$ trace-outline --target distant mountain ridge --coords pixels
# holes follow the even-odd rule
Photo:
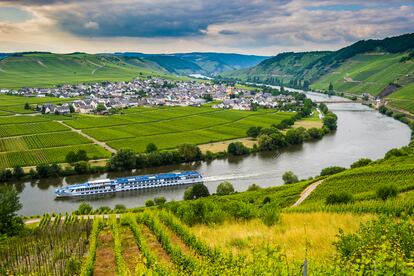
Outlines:
[[[131,52],[119,53],[114,53],[115,56],[132,57],[136,57],[151,61],[166,69],[170,73],[181,75],[198,74],[203,74],[208,76],[212,76],[224,71],[232,70],[251,67],[256,65],[268,58],[267,56],[247,55],[231,53],[221,53],[207,52],[208,53],[199,52],[166,54],[148,54]]]

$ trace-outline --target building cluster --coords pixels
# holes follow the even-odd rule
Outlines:
[[[221,108],[243,110],[251,110],[253,105],[269,108],[274,108],[289,103],[295,103],[295,98],[288,95],[280,95],[274,96],[269,93],[264,93],[242,89],[238,89],[221,84],[215,84],[208,82],[182,81],[171,81],[159,78],[138,79],[138,78],[129,82],[107,82],[91,84],[66,85],[50,88],[24,88],[17,90],[0,90],[1,93],[31,97],[42,97],[75,98],[72,102],[61,105],[45,104],[39,108],[45,113],[55,113],[64,114],[72,112],[83,113],[104,113],[114,109],[119,109],[138,106],[199,106],[203,104],[208,100],[214,100],[220,102],[212,107]]]

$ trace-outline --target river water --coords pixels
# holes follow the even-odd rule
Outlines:
[[[205,178],[205,185],[209,188],[210,192],[214,192],[218,184],[223,181],[230,181],[237,191],[245,191],[253,182],[263,187],[282,185],[281,177],[285,171],[292,170],[300,179],[318,175],[323,168],[335,165],[347,167],[354,162],[361,158],[368,158],[375,159],[382,158],[389,149],[405,146],[410,142],[410,130],[407,126],[372,109],[357,103],[332,103],[328,105],[329,109],[338,115],[338,128],[335,133],[329,134],[319,141],[306,143],[302,145],[288,148],[279,152],[266,152],[240,157],[232,157],[228,159],[147,169],[133,172],[109,173],[94,175],[73,176],[64,178],[52,178],[33,181],[19,182],[14,184],[19,192],[23,208],[18,212],[22,215],[33,215],[48,212],[62,213],[75,210],[81,202],[86,201],[95,208],[102,206],[114,207],[117,203],[130,207],[143,206],[146,200],[158,196],[163,196],[169,200],[181,200],[186,187],[167,188],[107,195],[98,198],[66,199],[56,199],[54,193],[55,187],[83,182],[89,180],[155,173],[189,170],[198,170]],[[332,101],[345,99],[337,97],[329,97],[321,94],[307,93],[308,97],[314,100]]]

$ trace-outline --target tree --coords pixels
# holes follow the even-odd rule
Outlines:
[[[295,128],[289,129],[286,133],[286,142],[292,145],[301,144],[306,140],[310,139],[310,137],[306,130],[302,127],[298,127],[300,128]]]
[[[206,197],[210,195],[210,194],[207,187],[202,183],[198,183],[200,184],[195,184],[194,186],[190,187],[185,191],[184,198],[186,200],[193,199],[197,199],[202,197]]]
[[[96,108],[97,113],[98,112],[101,112],[106,110],[106,108],[104,104],[98,104]]]
[[[79,174],[83,174],[89,172],[90,168],[90,166],[88,162],[84,161],[79,161],[74,164],[74,168],[75,172]]]
[[[71,103],[69,106],[70,113],[74,113],[75,111],[75,109],[73,105]]]
[[[248,187],[247,191],[257,191],[261,189],[262,188],[258,185],[256,184],[252,184]]]
[[[13,176],[18,179],[24,176],[24,171],[22,167],[20,166],[15,166],[13,170]]]
[[[254,126],[250,127],[247,131],[247,136],[255,138],[258,136],[259,136],[261,128],[262,127],[257,127]]]
[[[121,149],[109,159],[108,164],[109,171],[110,170],[114,171],[129,170],[135,168],[136,162],[136,157],[134,153],[131,149]]]
[[[76,156],[77,160],[75,161],[87,161],[88,159],[87,152],[84,150],[78,150]]]
[[[291,171],[287,171],[283,174],[282,178],[285,184],[290,184],[297,183],[299,181],[297,176]]]
[[[148,199],[145,203],[146,208],[147,207],[150,207],[155,205],[154,201],[152,199]]]
[[[330,112],[328,112],[323,118],[323,125],[327,127],[330,130],[336,130],[337,128],[337,117],[334,113]]]
[[[8,236],[12,236],[18,234],[23,228],[23,223],[22,219],[17,216],[16,212],[22,208],[22,204],[20,203],[18,194],[14,187],[6,185],[2,185],[0,188],[0,235],[4,234]]]
[[[154,200],[155,205],[161,205],[165,204],[167,200],[166,199],[165,197],[155,197]]]
[[[178,146],[178,151],[181,158],[184,162],[188,162],[200,160],[202,155],[201,152],[201,151],[198,146],[191,144],[182,144]]]
[[[146,152],[149,153],[154,152],[158,150],[157,146],[153,143],[152,142],[150,143],[146,146]]]
[[[40,164],[36,166],[37,175],[40,177],[48,177],[49,175],[49,166],[46,164]]]
[[[25,103],[24,108],[25,110],[29,110],[30,108],[30,107],[29,103]]]
[[[69,163],[73,163],[77,161],[77,156],[75,152],[73,151],[69,151],[66,156],[65,159],[66,162]]]
[[[367,158],[362,158],[352,164],[351,167],[352,168],[356,168],[366,166],[370,164],[371,162],[372,164],[372,160]]]
[[[331,95],[334,93],[334,88],[332,82],[330,82],[329,85],[328,90],[328,94]]]
[[[84,202],[80,204],[77,211],[75,212],[79,215],[86,215],[91,213],[93,208],[92,207],[90,204]]]
[[[322,129],[315,128],[311,128],[307,130],[307,131],[309,135],[312,139],[321,139],[323,137],[324,133]]]
[[[242,144],[244,143],[238,142],[233,142],[235,143],[230,143],[228,146],[228,150],[227,150],[229,154],[234,155],[243,155],[249,153],[249,149]]]
[[[332,167],[328,167],[321,170],[320,176],[323,176],[336,174],[346,170],[345,168],[337,166],[330,166]]]
[[[224,195],[228,195],[234,193],[234,189],[233,185],[229,182],[226,181],[219,184],[216,190],[216,194],[221,196]]]
[[[396,197],[398,193],[398,190],[396,186],[392,184],[390,185],[384,185],[379,187],[376,192],[377,197],[380,198],[385,201],[386,200],[389,198]]]

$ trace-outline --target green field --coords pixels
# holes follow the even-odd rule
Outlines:
[[[388,102],[391,107],[394,107],[399,109],[403,109],[410,112],[410,113],[414,114],[414,83],[412,83],[408,85],[403,87],[390,95],[387,99]]]
[[[0,94],[0,116],[0,120],[8,120],[1,117],[2,116],[8,116],[16,114],[26,114],[35,113],[35,111],[30,109],[28,110],[24,109],[25,104],[28,103],[32,105],[48,103],[60,104],[73,101],[73,99],[62,99],[54,97],[29,97],[15,96]],[[33,122],[40,120],[32,117],[33,119],[28,122]],[[14,118],[14,120],[21,120],[18,118]],[[46,119],[40,119],[44,121]]]
[[[130,113],[122,115],[116,115],[109,117],[85,116],[80,116],[73,120],[65,122],[71,126],[79,129],[98,140],[107,142],[108,145],[116,149],[126,148],[130,148],[137,152],[143,152],[148,143],[152,142],[156,144],[159,149],[172,149],[183,143],[202,144],[217,141],[227,140],[236,138],[245,137],[247,129],[252,126],[260,126],[267,127],[273,124],[277,124],[286,118],[290,118],[295,113],[281,112],[277,112],[273,110],[261,110],[256,112],[244,111],[222,110],[205,107],[200,108],[192,107],[172,107],[174,108],[150,109],[136,113]]]
[[[40,115],[0,116],[0,168],[11,167],[18,165],[30,166],[42,163],[64,162],[66,154],[72,150],[85,149],[91,159],[104,158],[109,157],[109,153],[98,145],[93,145],[93,141],[69,129],[66,125],[75,128],[92,137],[107,144],[114,149],[129,148],[137,152],[144,152],[149,142],[155,143],[159,149],[172,149],[183,143],[201,144],[244,137],[248,128],[252,126],[260,126],[267,127],[273,124],[277,124],[284,119],[294,116],[294,112],[276,112],[275,110],[243,111],[214,109],[209,107],[167,107],[155,108],[139,107],[124,110],[122,114],[107,116],[74,114],[65,116],[51,115]],[[23,102],[30,99],[8,96],[2,96],[10,103],[19,101]],[[41,101],[35,97],[34,102]],[[57,121],[65,121],[63,124]]]
[[[150,75],[168,78],[174,78],[172,74],[167,74],[163,68],[151,62],[138,59],[126,59],[103,55],[93,55],[80,53],[68,54],[59,54],[37,53],[35,54],[26,54],[8,57],[0,60],[0,88],[42,87],[51,87],[60,84],[71,84],[110,81],[127,81],[140,76],[146,76]]]
[[[348,60],[341,65],[322,77],[311,85],[312,88],[322,90],[327,90],[330,82],[332,82],[335,91],[340,92],[354,93],[355,94],[369,93],[373,95],[378,95],[389,83],[396,82],[414,73],[414,61],[409,61],[402,63],[399,60],[407,54],[360,54]]]

